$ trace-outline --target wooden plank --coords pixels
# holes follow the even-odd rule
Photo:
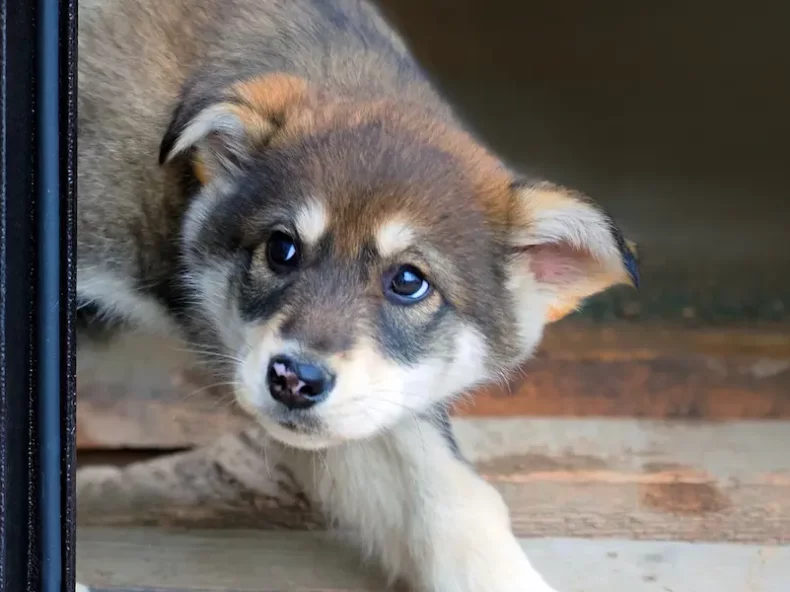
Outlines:
[[[507,386],[482,388],[454,412],[460,416],[589,416],[726,419],[765,418],[790,418],[790,327],[689,329],[639,325],[601,326],[576,322],[564,322],[549,328],[539,352]],[[129,336],[79,368],[78,445],[80,449],[145,448],[181,448],[210,443],[223,434],[243,429],[249,422],[233,404],[232,396],[223,385],[213,385],[209,375],[188,369],[195,362],[175,345]]]
[[[78,533],[77,570],[79,580],[101,590],[117,592],[295,592],[377,591],[385,589],[383,582],[373,571],[362,568],[356,558],[322,533],[223,531],[174,532],[157,529],[80,529]],[[723,592],[781,592],[790,580],[790,547],[696,544],[652,541],[640,542],[618,540],[524,539],[521,544],[536,567],[554,587],[565,592],[650,592],[657,591],[686,592],[710,591]]]
[[[790,543],[790,460],[785,452],[790,448],[790,421],[760,421],[712,423],[609,419],[454,419],[455,429],[463,452],[501,493],[510,508],[515,531],[521,536],[564,536],[723,542]],[[78,473],[78,516],[82,525],[166,525],[196,528],[249,527],[295,529],[321,529],[325,524],[308,499],[301,494],[288,468],[262,453],[263,443],[228,436],[213,446],[122,468],[89,468]]]
[[[381,580],[374,572],[364,572],[358,558],[321,533],[307,533],[237,531],[227,532],[219,531],[183,532],[154,529],[82,529],[78,532],[77,571],[79,581],[91,586],[137,590],[141,588],[235,592],[282,592],[289,590],[304,592],[337,590],[361,592],[382,589]]]
[[[706,419],[710,420],[790,417],[790,328],[780,327],[770,329],[732,328],[686,330],[644,325],[601,326],[571,322],[548,328],[540,352],[524,368],[523,374],[506,389],[494,388],[482,389],[477,395],[473,406],[460,411],[464,414],[482,416],[538,415],[543,416],[596,416]]]
[[[784,454],[790,441],[790,422],[751,421],[719,423],[601,420],[496,419],[456,422],[456,431],[465,451],[475,460],[480,472],[500,490],[511,509],[515,530],[525,536],[577,536],[699,541],[790,542],[790,462]]]

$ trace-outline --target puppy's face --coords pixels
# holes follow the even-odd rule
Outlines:
[[[404,419],[410,419],[517,365],[532,352],[546,323],[570,312],[586,297],[613,284],[635,280],[632,258],[610,220],[593,204],[552,185],[517,183],[503,166],[465,135],[416,112],[395,105],[330,101],[292,78],[274,76],[238,84],[221,100],[174,124],[163,146],[166,159],[188,152],[200,187],[193,199],[183,229],[185,260],[203,340],[228,358],[239,402],[257,416],[274,437],[298,447],[317,448],[370,436]]]

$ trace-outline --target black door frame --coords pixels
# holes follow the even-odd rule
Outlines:
[[[0,591],[5,592],[73,592],[74,586],[75,544],[74,476],[75,472],[75,347],[73,326],[75,295],[76,212],[77,0],[3,0],[0,9],[0,277]]]

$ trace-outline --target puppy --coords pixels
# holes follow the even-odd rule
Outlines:
[[[447,405],[477,384],[499,378],[528,358],[539,342],[544,325],[575,310],[585,298],[618,283],[637,283],[635,259],[609,217],[588,198],[553,184],[519,177],[467,132],[432,87],[399,38],[370,5],[353,0],[82,0],[80,10],[78,301],[89,326],[106,323],[175,335],[197,345],[220,378],[235,383],[238,402],[258,419],[291,460],[304,487],[338,525],[395,580],[425,592],[548,592],[552,589],[531,566],[512,533],[504,501],[459,455],[449,428]]]

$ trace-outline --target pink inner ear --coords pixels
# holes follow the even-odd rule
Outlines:
[[[583,280],[588,275],[591,258],[590,253],[577,249],[566,243],[547,244],[530,246],[525,251],[529,258],[530,269],[539,282],[556,285],[564,285],[576,283]]]

